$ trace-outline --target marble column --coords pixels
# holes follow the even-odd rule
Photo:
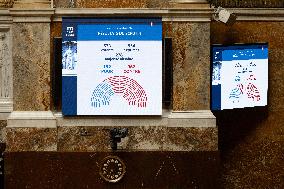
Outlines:
[[[13,66],[13,86],[14,108],[7,121],[6,136],[7,151],[57,151],[57,131],[55,118],[50,110],[51,75],[50,62],[50,27],[51,17],[54,13],[54,10],[41,5],[36,1],[24,0],[26,1],[16,1],[13,8],[9,10],[13,20],[12,30],[13,32],[12,40],[13,46],[12,50]],[[50,1],[40,1],[44,4]]]
[[[174,63],[173,68],[173,110],[176,111],[207,110],[210,110],[210,23],[188,22],[173,22],[173,59]]]
[[[171,28],[171,32],[169,33],[173,40],[173,111],[169,117],[169,125],[167,128],[167,133],[166,140],[165,149],[184,151],[198,150],[202,151],[206,150],[211,151],[218,151],[218,130],[216,126],[216,119],[210,110],[210,23],[213,10],[209,8],[209,4],[205,1],[199,0],[175,0],[171,2],[172,7],[171,11],[178,10],[184,12],[186,16],[175,16],[171,18],[171,22],[167,22],[167,26]],[[192,145],[198,142],[198,147]],[[201,136],[201,140],[197,139]]]
[[[13,48],[12,52],[13,60],[13,79],[14,83],[13,87],[14,91],[14,111],[46,111],[50,110],[50,90],[51,92],[50,76],[50,17],[53,12],[53,10],[44,9],[40,10],[11,9],[10,12],[13,17],[13,24],[12,28],[14,32],[12,37],[13,43]]]
[[[190,11],[187,13],[192,15],[190,20],[182,19],[172,23],[173,49],[173,111],[180,111],[205,110],[210,110],[210,27],[211,15],[209,5],[206,0],[172,0],[171,2],[173,7],[181,10]],[[204,18],[205,13],[201,14],[197,13],[200,11],[204,11],[210,13]],[[192,14],[196,12],[196,15]]]

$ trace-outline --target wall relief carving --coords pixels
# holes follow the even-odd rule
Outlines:
[[[12,106],[13,102],[12,101],[13,97],[12,90],[12,62],[11,51],[10,34],[10,30],[7,28],[1,28],[0,26],[0,112],[11,112],[12,110]]]
[[[7,73],[10,71],[10,61],[8,60],[10,52],[9,51],[8,45],[6,42],[5,37],[6,39],[6,34],[4,33],[0,33],[0,72],[0,97],[2,98],[6,98],[10,97],[9,82],[11,78],[11,74]]]

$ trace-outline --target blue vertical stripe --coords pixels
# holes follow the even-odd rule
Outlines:
[[[221,110],[221,85],[219,84],[217,85],[212,85],[211,97],[212,97],[211,101],[212,101],[211,105],[211,109],[214,110]]]
[[[62,111],[63,115],[77,115],[77,77],[63,76],[62,79]]]

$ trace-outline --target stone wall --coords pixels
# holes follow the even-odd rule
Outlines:
[[[46,111],[50,109],[50,48],[49,40],[50,38],[50,28],[49,24],[45,23],[13,23],[13,30],[18,32],[13,35],[13,72],[14,80],[13,78],[14,86],[14,110],[19,111]]]
[[[37,19],[27,20],[40,14],[36,10],[32,11],[22,12],[16,9],[11,9],[13,20],[18,22],[13,24],[12,29],[18,32],[13,34],[14,111],[33,111],[30,118],[27,122],[27,114],[14,115],[14,120],[8,120],[8,129],[6,120],[0,122],[0,129],[5,132],[0,138],[3,143],[7,140],[7,148],[9,160],[7,172],[9,173],[8,184],[13,185],[15,180],[28,186],[34,180],[26,180],[19,176],[22,170],[31,173],[17,162],[17,157],[26,156],[27,152],[17,155],[19,151],[56,151],[68,159],[66,152],[111,152],[108,140],[108,130],[113,126],[129,128],[130,134],[122,143],[120,147],[129,150],[167,151],[173,152],[181,151],[190,152],[203,151],[213,152],[214,157],[218,156],[218,135],[214,117],[206,115],[207,119],[200,119],[189,117],[169,119],[165,118],[158,119],[140,118],[115,120],[111,118],[93,120],[84,118],[80,120],[76,118],[65,119],[58,115],[53,118],[53,113],[47,110],[54,109],[51,97],[51,69],[54,63],[49,55],[53,58],[52,45],[52,38],[61,36],[61,28],[60,15],[54,15],[50,21],[53,9],[48,17],[43,13],[45,23]],[[283,155],[284,87],[283,77],[284,71],[284,37],[283,33],[284,22],[238,22],[232,26],[228,26],[218,23],[184,21],[187,15],[191,15],[193,11],[183,13],[185,17],[174,16],[163,22],[163,37],[173,37],[174,84],[173,89],[173,110],[178,111],[209,110],[210,96],[209,90],[210,80],[210,35],[212,43],[222,43],[226,44],[239,43],[269,42],[269,106],[265,108],[257,108],[253,110],[235,110],[215,112],[219,128],[220,144],[222,159],[221,185],[225,188],[283,188]],[[165,8],[174,6],[168,0],[161,1],[139,0],[135,1],[125,0],[92,1],[82,0],[54,0],[54,8],[133,8]],[[173,160],[163,160],[173,175],[177,173],[174,162],[179,162],[179,156],[175,155]],[[43,122],[37,120],[45,119],[49,113],[53,128],[46,123],[45,127],[40,128],[35,124]],[[32,114],[39,111],[46,111],[45,116]],[[39,159],[44,157],[43,152],[32,156]],[[155,169],[152,175],[158,174],[162,163]],[[56,161],[50,160],[56,163],[56,167],[61,167],[60,160]],[[22,8],[22,1],[16,1],[18,8]],[[77,166],[72,174],[79,171],[81,167]],[[20,128],[29,121],[29,127]],[[19,171],[12,175],[10,171],[14,169]],[[208,13],[198,13],[195,18]],[[28,161],[31,165],[34,161],[29,157]],[[80,154],[85,157],[90,155]],[[167,170],[162,173],[167,175]]]
[[[210,110],[210,77],[209,73],[210,63],[210,20],[212,12],[205,0],[197,0],[192,4],[187,1],[175,4],[174,1],[142,0],[133,1],[125,0],[90,1],[84,0],[56,1],[16,0],[13,7],[4,13],[11,17],[13,33],[12,37],[13,79],[13,110],[7,120],[0,122],[0,128],[6,133],[0,138],[6,143],[5,160],[5,182],[8,187],[18,186],[38,188],[37,183],[47,183],[52,180],[51,188],[64,188],[77,185],[102,187],[110,186],[98,177],[98,167],[105,155],[116,155],[121,157],[127,162],[128,172],[124,179],[116,188],[139,188],[145,184],[145,188],[163,188],[173,186],[207,188],[211,186],[217,186],[218,156],[218,131],[215,118]],[[62,18],[67,16],[74,17],[160,17],[163,21],[163,37],[171,37],[173,44],[173,98],[172,107],[164,108],[162,116],[90,116],[72,117],[62,116],[60,106],[55,108],[52,96],[52,70],[57,62],[53,62],[53,55],[58,52],[53,52],[53,37],[61,37],[62,25]],[[118,145],[118,151],[113,151],[111,147],[110,132],[112,128],[128,128],[128,134]],[[62,185],[62,178],[72,177],[78,173],[86,179],[85,183],[75,179],[71,179],[75,184]],[[64,160],[73,158],[80,154],[82,160],[73,170],[66,173],[62,170],[75,165],[71,162]],[[45,166],[46,160],[50,162],[46,168],[35,171],[34,162],[38,162],[36,166]],[[94,167],[86,166],[94,171],[84,169],[89,161]],[[30,154],[28,161],[23,163],[25,154]],[[26,177],[34,178],[44,175],[37,179],[26,179]],[[152,168],[145,171],[145,165]],[[156,182],[157,177],[162,180]],[[167,9],[174,6],[176,9]],[[135,187],[131,184],[134,180]]]
[[[283,33],[284,22],[262,22],[258,21],[238,22],[232,26],[228,26],[215,22],[192,22],[183,20],[193,12],[185,12],[183,17],[174,16],[163,22],[163,37],[173,37],[174,84],[173,89],[173,111],[209,110],[209,79],[210,35],[212,43],[221,43],[225,44],[242,43],[269,42],[269,104],[267,108],[261,108],[215,112],[219,129],[219,137],[222,160],[221,185],[225,188],[284,188],[283,173],[283,156],[284,86],[283,78],[284,70],[284,37]],[[130,134],[122,143],[120,147],[129,150],[183,151],[188,152],[204,151],[215,152],[213,157],[217,157],[218,131],[215,125],[215,118],[209,116],[209,126],[206,125],[208,120],[188,119],[176,119],[144,120],[134,119],[116,120],[120,125],[112,123],[110,118],[103,120],[89,120],[65,119],[59,116],[55,117],[50,113],[51,128],[46,121],[44,127],[38,128],[37,122],[43,124],[40,120],[47,118],[48,113],[35,116],[32,112],[29,120],[23,114],[14,116],[15,120],[8,120],[8,128],[6,119],[0,122],[1,134],[0,138],[1,142],[7,142],[7,152],[13,157],[19,157],[16,153],[22,151],[56,151],[60,153],[84,151],[85,152],[110,152],[110,145],[108,141],[108,129],[114,126],[129,128]],[[36,8],[37,2],[16,0],[14,9],[0,14],[13,17],[12,31],[16,31],[11,36],[13,43],[13,49],[11,54],[13,58],[14,106],[15,111],[47,111],[52,109],[53,103],[50,97],[51,87],[50,75],[53,64],[52,59],[52,38],[61,36],[61,22],[52,20],[57,16],[50,18],[54,13],[51,8],[49,14],[29,8]],[[102,0],[98,1],[78,0],[55,0],[53,6],[58,9],[63,8],[136,8],[140,9],[151,8],[167,8],[174,7],[173,1],[143,0],[132,1],[128,0]],[[50,1],[41,1],[41,8],[50,7]],[[8,165],[8,174],[17,163]],[[197,120],[199,127],[187,127],[186,124],[195,125]],[[14,174],[14,178],[21,182],[25,180]],[[13,1],[2,1],[0,2],[11,2],[3,7],[11,6]],[[273,14],[274,18],[280,18],[278,13]],[[171,172],[176,173],[175,167],[171,167]],[[46,18],[39,19],[37,15],[41,15]],[[26,9],[25,13],[16,8]],[[184,8],[185,4],[180,4],[179,8]],[[30,127],[20,127],[25,124]],[[167,165],[173,165],[170,160]],[[198,13],[197,17],[205,13]],[[250,18],[256,19],[254,14]],[[13,184],[13,180],[7,183]]]
[[[220,144],[219,142],[222,158],[222,174],[221,176],[222,186],[227,189],[246,188],[284,188],[284,168],[283,164],[284,144],[284,59],[284,22],[243,22],[239,21],[232,26],[227,26],[223,24],[215,22],[211,22],[211,44],[217,44],[246,43],[265,42],[269,42],[269,79],[268,108],[258,108],[253,110],[240,110],[224,111],[221,113],[215,113],[219,130]]]
[[[219,6],[229,8],[227,7],[238,8],[283,8],[284,6],[284,1],[282,0],[261,0],[263,1],[257,0],[208,0],[210,3],[217,7]]]
[[[169,1],[171,0],[135,0],[137,1],[129,0],[99,0],[95,1],[89,0],[54,0],[54,6],[57,8],[107,8],[165,8],[169,7]]]

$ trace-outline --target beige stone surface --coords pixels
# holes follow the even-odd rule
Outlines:
[[[113,127],[78,127],[58,127],[58,151],[111,151],[110,134],[110,129],[115,128]],[[151,127],[148,126],[144,127],[116,127],[117,128],[128,128],[128,136],[122,139],[121,143],[118,143],[118,149],[123,150],[161,150],[163,145],[165,133],[164,127]]]
[[[58,127],[58,151],[106,151],[110,150],[110,146],[108,129],[106,129],[99,127]]]
[[[7,147],[6,150],[10,152],[29,151],[56,151],[57,149],[57,129],[55,128],[6,128],[6,143]]]
[[[67,0],[54,0],[54,3],[55,7],[66,8],[110,8],[145,8],[147,4],[147,0],[138,0],[134,1],[130,0],[95,0],[97,1],[89,0],[77,0],[72,2]]]
[[[95,1],[87,0],[81,0],[73,1],[73,4],[71,1],[65,0],[54,0],[54,3],[55,7],[62,8],[115,8],[167,8],[171,7],[180,8],[208,8],[209,6],[208,2],[205,0],[153,0],[138,0],[134,1],[128,0],[99,0]]]
[[[163,145],[165,141],[166,130],[165,127],[159,126],[154,126],[150,127],[146,126],[147,127],[133,127],[129,128],[129,132],[127,137],[117,146],[123,148],[121,149],[140,150],[161,150],[163,149]]]
[[[5,143],[6,141],[6,131],[7,121],[5,120],[0,120],[0,143]]]
[[[210,111],[204,111],[174,112],[163,110],[163,117],[139,117],[135,116],[129,117],[109,117],[105,116],[83,117],[64,117],[59,113],[54,114],[50,111],[13,111],[8,118],[8,126],[6,121],[1,122],[5,131],[2,131],[6,136],[8,151],[45,151],[76,152],[81,151],[92,152],[111,151],[110,130],[114,128],[128,128],[128,134],[118,145],[118,150],[135,151],[147,151],[151,150],[156,151],[214,151],[218,151],[217,131],[215,118]]]
[[[150,8],[166,8],[170,7],[170,0],[147,0],[147,7]]]
[[[186,127],[168,127],[167,130],[165,138],[165,143],[163,146],[163,150],[168,151],[218,151],[218,130],[215,126],[215,128],[208,128],[204,127],[202,128]]]
[[[0,0],[0,7],[3,8],[9,8],[13,6],[14,0]]]
[[[173,42],[173,107],[174,111],[185,110],[210,110],[210,23],[193,23],[175,22],[172,24]]]
[[[13,77],[14,89],[14,110],[22,110],[27,111],[31,110],[36,111],[44,111],[50,109],[50,25],[47,23],[14,23],[12,28],[14,33],[13,38],[13,62],[14,68],[13,72],[14,78]]]
[[[128,128],[128,134],[118,145],[118,149],[130,151],[149,150],[159,151],[163,150],[168,151],[218,151],[218,131],[215,118],[211,111],[205,111],[169,112],[164,110],[163,117],[150,118],[133,117],[131,118],[127,117],[123,118],[107,117],[82,118],[70,117],[64,117],[60,114],[55,114],[58,126],[58,151],[110,151],[110,129],[115,128]]]
[[[135,151],[153,150],[156,151],[218,151],[218,139],[217,128],[209,128],[205,127],[201,128],[187,127],[178,127],[140,126],[138,127],[116,127],[117,128],[128,128],[128,134],[118,145],[118,150]],[[109,136],[110,129],[115,127],[88,127],[70,126],[72,127],[58,127],[58,151],[90,151],[94,152],[105,151],[111,151],[110,134]]]
[[[51,0],[15,0],[13,8],[17,8],[32,9],[46,8],[50,8],[51,6]]]

